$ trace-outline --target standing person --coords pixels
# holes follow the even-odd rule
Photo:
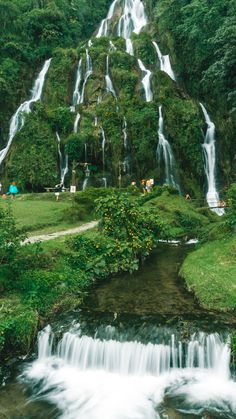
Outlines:
[[[141,181],[141,185],[143,190],[143,193],[146,193],[146,180],[142,179]]]
[[[18,193],[18,189],[16,185],[16,182],[12,182],[9,188],[9,194],[11,195],[11,199],[15,199],[16,194]]]

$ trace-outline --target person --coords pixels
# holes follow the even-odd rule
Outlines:
[[[16,185],[16,182],[12,182],[9,188],[9,190],[8,194],[12,195],[11,196],[11,199],[15,199],[16,194],[18,193],[18,189]]]
[[[59,201],[60,192],[55,192],[56,201]]]
[[[151,180],[150,179],[146,181],[146,189],[147,193],[150,193],[151,191]]]
[[[219,207],[223,208],[226,207],[226,202],[224,200],[220,200],[219,203]]]
[[[190,200],[191,198],[189,194],[187,193],[185,196],[186,201],[187,200]]]
[[[136,186],[136,181],[133,180],[131,183],[131,186]]]
[[[146,182],[143,178],[141,181],[141,185],[143,190],[143,193],[146,193]]]

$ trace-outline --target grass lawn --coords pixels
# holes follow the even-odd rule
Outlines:
[[[18,195],[15,200],[8,199],[6,200],[0,200],[0,208],[7,208],[9,204],[12,209],[17,225],[30,235],[34,235],[54,232],[68,229],[72,227],[78,226],[84,222],[67,219],[64,215],[64,211],[72,206],[72,198],[70,194],[66,194],[56,203],[54,194],[31,194],[29,195]]]
[[[213,241],[204,245],[200,248],[187,256],[184,262],[180,272],[181,275],[185,280],[189,289],[193,290],[199,301],[202,306],[209,309],[222,310],[229,310],[236,309],[236,237],[232,237],[224,240]]]

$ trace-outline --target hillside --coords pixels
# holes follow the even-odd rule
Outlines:
[[[30,91],[40,71],[44,68],[46,59],[52,58],[42,81],[40,97],[34,97],[30,107],[31,113],[23,118],[19,112],[20,121],[8,151],[1,164],[2,177],[7,180],[16,179],[21,189],[39,191],[46,186],[52,186],[62,179],[68,187],[71,181],[73,161],[90,163],[90,176],[89,183],[95,186],[118,185],[119,176],[124,187],[132,181],[153,176],[158,183],[167,183],[178,187],[182,191],[200,197],[210,188],[204,168],[203,144],[207,126],[199,101],[203,102],[216,126],[216,163],[212,169],[213,189],[222,188],[234,180],[235,158],[233,135],[235,125],[234,82],[233,75],[235,63],[233,53],[235,47],[233,1],[211,2],[168,0],[137,2],[128,10],[123,1],[117,0],[112,3],[104,0],[86,2],[82,0],[26,1],[0,1],[2,23],[1,30],[0,75],[1,143],[3,148],[9,139],[9,121],[22,102],[30,99]],[[77,181],[81,188],[85,176],[83,166],[78,166]],[[100,21],[106,16],[109,5],[108,20]],[[220,55],[224,41],[227,46]]]

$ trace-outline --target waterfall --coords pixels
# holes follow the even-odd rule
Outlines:
[[[102,21],[97,34],[96,37],[98,38],[109,35],[108,34],[108,29],[109,21],[112,19],[115,12],[116,6],[119,1],[120,0],[114,0],[111,5],[110,7],[106,18],[102,20]]]
[[[23,102],[19,107],[13,116],[10,123],[9,135],[7,144],[5,148],[0,151],[0,165],[1,165],[7,154],[12,143],[13,139],[19,130],[23,127],[25,120],[25,114],[31,113],[31,105],[41,99],[43,89],[46,75],[50,66],[51,58],[45,61],[42,69],[39,74],[35,82],[32,90],[31,97],[28,101]]]
[[[110,46],[109,51],[116,51],[117,49],[111,40],[109,40],[109,44]]]
[[[86,49],[86,71],[84,81],[82,88],[80,100],[79,104],[80,103],[84,103],[84,99],[85,89],[87,82],[89,78],[92,74],[93,72],[92,61],[88,51],[88,49]]]
[[[78,132],[78,128],[81,117],[82,116],[78,113],[77,112],[76,118],[74,124],[74,133],[77,133]]]
[[[71,110],[74,112],[75,110],[76,105],[80,104],[81,98],[80,91],[80,87],[82,79],[82,57],[79,62],[77,70],[75,86],[73,94]]]
[[[230,346],[220,335],[200,332],[192,335],[189,341],[179,341],[174,334],[168,337],[164,344],[162,332],[159,337],[160,343],[150,343],[145,344],[138,341],[124,341],[124,335],[121,341],[112,339],[110,335],[111,326],[107,326],[107,340],[81,335],[81,330],[65,332],[55,351],[52,351],[52,338],[49,328],[39,334],[39,359],[28,367],[24,375],[24,379],[31,383],[37,400],[44,399],[56,405],[60,411],[62,419],[73,419],[78,417],[82,419],[101,419],[105,418],[114,419],[157,419],[167,397],[174,401],[185,412],[197,417],[205,412],[221,414],[226,412],[229,418],[235,417],[236,411],[236,383],[231,379],[229,370],[230,360]],[[181,399],[181,406],[177,401]]]
[[[200,104],[201,108],[203,112],[207,126],[207,130],[205,135],[204,144],[202,145],[204,154],[205,165],[204,166],[205,171],[207,180],[208,188],[206,197],[209,207],[217,207],[219,204],[219,195],[216,188],[216,162],[215,139],[215,125],[211,120],[205,108],[201,102]],[[224,213],[224,208],[211,208],[217,215],[222,216]]]
[[[103,128],[101,126],[102,142],[102,156],[103,168],[103,172],[105,169],[105,152],[106,138],[105,133]]]
[[[62,185],[63,186],[64,186],[64,182],[66,174],[67,174],[69,169],[68,168],[68,156],[66,153],[64,157],[61,151],[61,140],[58,132],[56,132],[56,135],[58,143],[58,151],[60,163],[60,178],[61,176],[60,182]]]
[[[122,132],[123,130],[124,146],[124,147],[126,151],[128,146],[127,137],[127,122],[125,117],[124,115],[123,122],[123,128]]]
[[[106,73],[105,77],[106,87],[106,91],[112,93],[112,94],[116,100],[117,98],[116,93],[114,89],[112,81],[109,74],[109,57],[107,54],[106,61]]]
[[[126,52],[131,55],[134,56],[134,50],[133,46],[132,41],[129,37],[127,40],[126,38]]]
[[[89,49],[93,44],[91,39],[89,39],[88,44]]]
[[[52,354],[52,350],[53,338],[54,336],[50,324],[43,329],[43,330],[38,333],[38,358],[40,359],[44,359],[51,356]]]
[[[119,21],[117,35],[126,39],[130,38],[132,32],[139,34],[144,26],[147,24],[147,19],[144,8],[144,3],[140,0],[125,0],[124,12]]]
[[[159,164],[160,164],[162,156],[163,156],[164,160],[165,170],[165,183],[173,186],[180,190],[179,186],[176,179],[175,172],[175,161],[173,153],[171,147],[164,134],[164,122],[162,112],[162,106],[159,106],[159,122],[158,137],[159,139],[157,149],[157,155],[159,160]]]
[[[145,92],[145,96],[146,102],[149,102],[153,100],[153,94],[151,88],[151,80],[150,82],[151,76],[151,71],[147,70],[144,65],[142,61],[139,59],[138,58],[138,63],[140,70],[144,73],[145,73],[143,78],[142,80],[142,84]]]
[[[176,78],[171,66],[169,55],[165,55],[163,56],[156,42],[152,41],[154,42],[152,42],[156,50],[160,63],[160,67],[161,71],[162,71],[169,75],[169,76],[172,80],[176,81]]]

